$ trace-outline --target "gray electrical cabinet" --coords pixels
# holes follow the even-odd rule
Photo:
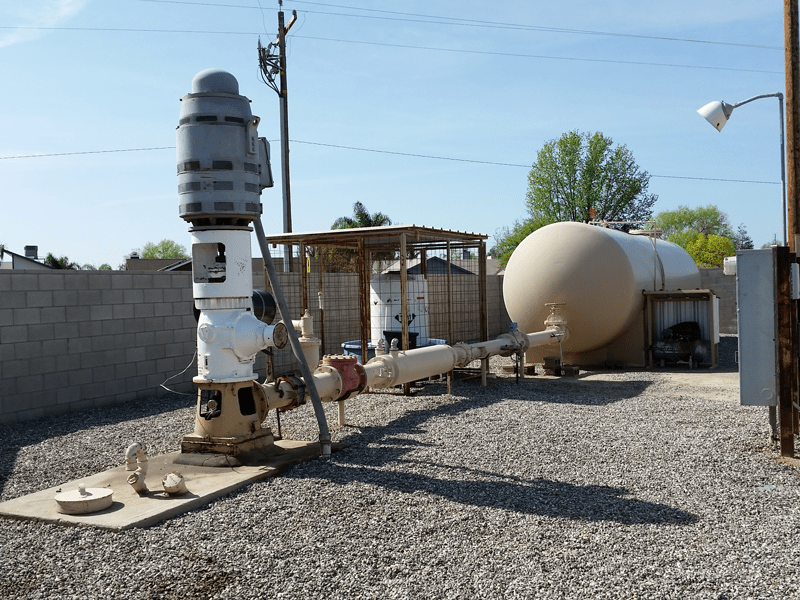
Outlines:
[[[778,391],[777,362],[777,326],[776,309],[775,252],[773,248],[739,251],[736,256],[736,269],[740,399],[741,405],[776,406]]]

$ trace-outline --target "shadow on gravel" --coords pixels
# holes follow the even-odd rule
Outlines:
[[[519,384],[506,384],[500,388],[502,394],[505,399],[523,400],[564,404],[603,406],[634,397],[642,393],[650,386],[652,382],[639,380],[631,381],[613,381],[591,380],[579,378],[571,379],[537,379],[530,378]]]
[[[0,425],[0,495],[3,491],[7,480],[14,466],[18,452],[21,448],[91,428],[117,424],[185,408],[195,404],[195,396],[188,397],[177,394],[166,394],[144,399],[50,416],[18,423]],[[191,421],[187,421],[187,431],[192,428]]]
[[[496,474],[486,474],[494,481],[482,481],[457,479],[445,480],[414,473],[388,473],[367,468],[332,463],[329,467],[333,472],[331,479],[337,483],[347,483],[353,481],[380,486],[407,494],[422,492],[441,497],[461,504],[512,511],[546,517],[588,521],[610,521],[625,524],[689,525],[698,521],[698,517],[694,514],[665,505],[627,497],[627,491],[623,488],[593,485],[583,486],[537,478],[529,481],[513,481]]]
[[[680,525],[696,523],[697,515],[665,505],[631,498],[624,488],[594,485],[584,486],[544,479],[527,480],[512,476],[463,467],[405,459],[404,455],[415,448],[432,445],[412,438],[424,431],[426,421],[439,417],[451,417],[467,411],[484,408],[504,399],[504,395],[485,394],[474,398],[464,398],[442,405],[410,412],[382,427],[364,428],[361,433],[348,440],[352,445],[347,451],[336,454],[318,475],[339,483],[354,481],[383,487],[405,493],[425,492],[467,505],[510,510],[527,514],[591,521],[612,521],[625,524],[649,524]],[[417,472],[388,472],[379,467],[399,463],[407,464]],[[440,478],[418,472],[422,470],[436,473],[445,470],[456,473],[456,477]]]

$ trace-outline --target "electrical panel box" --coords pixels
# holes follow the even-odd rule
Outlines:
[[[775,253],[773,248],[737,251],[736,272],[740,398],[741,405],[776,406],[778,389],[777,364],[777,329],[776,306],[777,294],[775,278]]]

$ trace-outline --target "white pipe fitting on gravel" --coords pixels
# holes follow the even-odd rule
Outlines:
[[[147,472],[148,459],[146,453],[146,449],[144,445],[138,442],[130,445],[127,449],[125,455],[127,471],[136,471],[127,478],[127,482],[131,485],[138,494],[146,493],[148,490],[145,484],[144,479]]]

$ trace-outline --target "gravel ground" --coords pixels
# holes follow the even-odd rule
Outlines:
[[[537,378],[519,385],[499,368],[509,360],[496,358],[491,363],[498,376],[486,389],[473,382],[457,382],[448,396],[442,383],[425,383],[416,396],[366,395],[347,403],[347,427],[336,427],[336,406],[327,406],[334,439],[352,444],[328,459],[301,464],[283,476],[248,486],[206,506],[148,529],[115,532],[0,519],[0,598],[13,598],[627,598],[800,598],[800,476],[794,468],[780,462],[770,444],[766,409],[739,407],[735,386],[701,386],[704,375],[694,371],[698,385],[675,384],[667,372],[582,373],[577,379]],[[170,396],[0,428],[0,499],[5,500],[119,465],[126,446],[135,439],[146,443],[151,454],[176,450],[182,434],[192,429],[192,398]],[[315,440],[317,432],[311,407],[303,407],[283,417],[284,437]],[[722,339],[723,371],[731,371],[735,336]]]

